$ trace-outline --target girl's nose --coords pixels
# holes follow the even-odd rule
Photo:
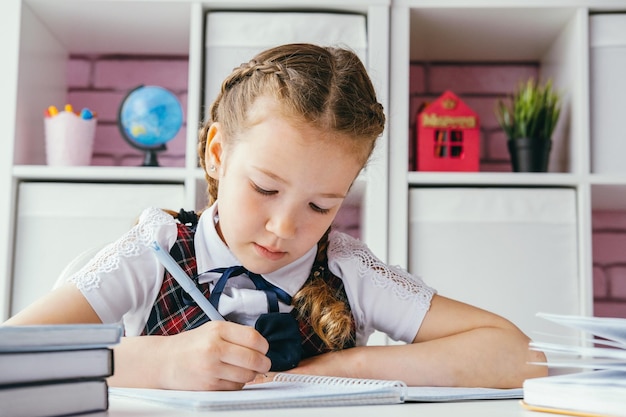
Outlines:
[[[296,216],[287,211],[286,209],[271,216],[266,225],[266,229],[273,234],[279,238],[287,240],[295,237],[297,226]]]

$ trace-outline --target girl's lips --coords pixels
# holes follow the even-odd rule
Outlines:
[[[256,244],[255,243],[255,248],[258,254],[263,257],[270,260],[275,261],[279,260],[286,255],[286,252],[278,251],[269,249],[263,246]]]

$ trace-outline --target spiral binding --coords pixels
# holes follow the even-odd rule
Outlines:
[[[403,381],[397,380],[366,379],[326,376],[307,375],[299,374],[277,373],[273,379],[274,382],[285,382],[298,383],[313,384],[331,386],[373,386],[371,385],[387,387],[406,387],[407,385]]]

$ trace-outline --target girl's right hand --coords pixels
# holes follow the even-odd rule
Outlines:
[[[195,329],[169,336],[144,336],[123,338],[122,343],[115,348],[116,362],[116,372],[109,382],[113,386],[136,386],[183,390],[239,390],[248,382],[253,381],[257,375],[267,373],[272,365],[270,359],[266,356],[269,346],[267,340],[252,327],[224,321],[210,321]]]
[[[225,321],[211,321],[197,328],[168,337],[162,348],[166,349],[162,357],[167,358],[167,370],[163,375],[163,385],[169,388],[193,390],[239,390],[248,382],[254,380],[257,375],[268,372],[271,366],[271,361],[266,355],[269,345],[266,339],[252,327]]]

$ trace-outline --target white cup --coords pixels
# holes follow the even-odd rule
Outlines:
[[[82,166],[91,164],[96,124],[96,118],[84,119],[72,112],[62,111],[56,115],[44,118],[45,131],[46,153],[47,164],[51,166]]]

